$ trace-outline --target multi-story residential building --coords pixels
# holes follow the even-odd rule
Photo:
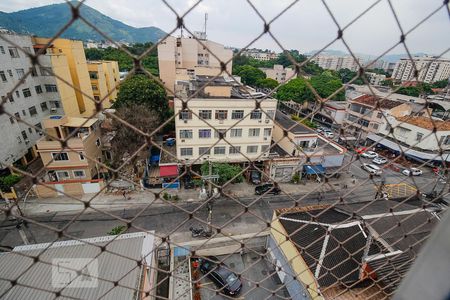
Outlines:
[[[380,85],[382,81],[386,80],[386,75],[382,74],[372,73],[374,72],[365,72],[364,74],[367,76],[368,80],[371,85]]]
[[[359,68],[358,61],[352,56],[341,56],[321,55],[317,55],[311,60],[314,62],[318,64],[321,68],[325,69],[334,70],[338,70],[346,68],[353,71],[357,71]],[[363,64],[362,63],[362,62],[359,58],[359,63]]]
[[[54,74],[57,78],[57,86],[60,93],[65,114],[71,116],[82,116],[89,117],[95,114],[95,105],[93,92],[82,41],[63,39],[54,39],[46,50],[46,54],[50,59],[52,69],[46,71]],[[33,37],[34,47],[38,49],[43,47],[51,41],[47,38],[41,38]]]
[[[261,61],[266,61],[273,60],[278,58],[278,54],[274,52],[269,50],[253,49],[247,49],[243,51],[242,50],[241,55],[253,58],[254,59]]]
[[[372,133],[368,135],[368,139],[377,144],[381,147],[386,148],[398,155],[402,153],[412,159],[422,162],[436,162],[434,163],[450,162],[450,120],[443,121],[436,119],[432,119],[426,116],[414,116],[407,115],[399,117],[388,116],[386,121],[383,122],[378,133]],[[443,150],[442,154],[439,152]]]
[[[41,136],[42,120],[52,113],[63,113],[61,104],[62,100],[57,87],[57,80],[46,71],[52,65],[49,57],[44,56],[39,59],[42,68],[34,67],[28,57],[26,52],[33,52],[33,42],[30,36],[16,34],[11,32],[3,31],[0,41],[0,94],[6,114],[0,114],[1,145],[0,150],[0,169],[17,162],[25,165],[37,156],[33,148],[36,142]],[[28,71],[32,71],[21,84],[15,87]],[[38,128],[30,128],[27,123]]]
[[[176,144],[177,158],[195,164],[200,164],[207,160],[221,162],[243,163],[249,160],[264,160],[268,155],[268,149],[272,141],[273,120],[277,105],[277,100],[269,98],[260,101],[260,108],[255,109],[255,101],[252,97],[244,98],[239,92],[240,87],[222,78],[209,83],[204,92],[199,94],[202,98],[193,98],[189,100],[188,107],[192,112],[183,110],[183,100],[175,97],[175,112],[177,116],[175,120],[177,145]],[[224,139],[219,139],[221,135]]]
[[[432,83],[436,81],[447,79],[450,77],[450,59],[430,56],[423,57],[414,57],[412,62],[409,58],[401,59],[396,65],[392,75],[392,78],[403,81],[408,81],[415,80],[428,83]],[[416,68],[418,70],[417,79],[415,76],[415,72]]]
[[[419,104],[403,102],[386,99],[381,99],[375,96],[365,95],[358,95],[357,97],[348,99],[347,113],[343,122],[343,127],[347,134],[357,136],[359,141],[364,141],[367,137],[369,133],[377,133],[380,129],[386,116],[391,116],[400,117],[413,114],[418,115],[425,113],[424,106]]]
[[[281,65],[274,65],[273,68],[260,68],[266,75],[267,77],[275,80],[279,82],[279,83],[283,83],[293,78],[295,78],[295,72],[296,71],[291,68],[285,68]]]
[[[231,60],[232,56],[232,50],[226,48],[220,44],[206,39],[203,34],[196,39],[191,37],[187,38],[181,37],[178,38],[170,36],[161,41],[158,45],[158,61],[160,78],[168,90],[169,95],[173,93],[177,80],[185,80],[191,76],[198,75],[216,76],[222,74],[221,66],[221,62],[225,63],[230,61],[226,66],[227,73],[231,74],[232,66]]]
[[[36,147],[45,167],[46,172],[43,178],[44,185],[36,185],[35,189],[39,197],[54,197],[60,194],[65,193],[71,195],[80,195],[86,193],[94,193],[99,191],[103,184],[101,170],[97,162],[102,160],[102,147],[100,123],[98,119],[94,118],[69,117],[65,116],[55,115],[43,120],[43,125],[46,135],[38,141]],[[77,131],[67,142],[67,148],[63,148],[60,141],[53,139],[52,137],[65,139],[75,131]],[[46,185],[51,185],[54,189],[50,189]]]
[[[104,108],[109,108],[114,102],[117,98],[118,91],[118,87],[120,80],[119,67],[117,61],[88,61],[88,67],[89,75],[91,82],[91,86],[93,91],[94,99],[97,101],[103,100],[102,104]]]

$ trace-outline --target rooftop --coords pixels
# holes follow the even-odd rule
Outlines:
[[[450,120],[443,121],[441,120],[437,120],[422,116],[403,116],[405,117],[401,117],[397,118],[398,121],[406,123],[413,125],[430,130],[436,129],[442,131],[450,131]]]
[[[310,128],[293,120],[288,116],[279,110],[277,110],[275,117],[275,123],[279,125],[283,128],[292,133],[297,134],[309,134],[313,133],[316,134],[316,132]]]
[[[70,127],[82,127],[86,128],[91,127],[94,123],[98,121],[98,119],[94,118],[89,119],[80,117],[68,117],[68,121],[61,126]]]
[[[402,102],[386,99],[382,99],[378,97],[370,95],[362,95],[352,100],[352,102],[356,102],[365,105],[373,107],[376,107],[378,103],[379,108],[384,109],[391,109],[398,106],[402,104]]]
[[[137,267],[137,262],[144,261],[147,266],[151,267],[154,238],[151,233],[138,232],[113,236],[108,236],[79,240],[62,241],[53,243],[27,245],[14,248],[12,252],[0,254],[0,268],[2,272],[2,280],[0,280],[0,292],[3,296],[2,299],[54,299],[54,292],[61,290],[61,297],[79,298],[81,294],[83,299],[95,299],[104,294],[105,298],[112,299],[133,299],[136,289],[140,284],[141,267]],[[72,280],[68,288],[61,288],[66,286],[68,272],[55,272],[56,260],[62,259],[70,264],[63,266],[91,274],[97,277],[88,277]],[[97,280],[95,288],[89,287],[75,287],[76,284],[91,282]],[[113,282],[120,279],[120,285],[115,287]],[[10,281],[16,281],[20,283],[11,287]],[[33,257],[39,257],[39,262],[34,262]],[[60,283],[61,287],[55,286],[55,280]],[[106,251],[101,251],[101,246],[106,246]],[[58,264],[58,268],[65,268]],[[90,263],[95,259],[96,263]]]

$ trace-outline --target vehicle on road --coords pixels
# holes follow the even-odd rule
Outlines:
[[[232,296],[236,296],[240,293],[242,286],[242,282],[234,272],[232,272],[228,266],[222,263],[215,257],[211,256],[212,257],[199,258],[200,270],[203,274],[207,274],[207,277],[213,281],[216,286],[220,289],[222,293]]]
[[[334,134],[331,130],[327,129],[323,131],[323,135],[328,138],[332,139],[334,136]]]
[[[278,186],[273,184],[274,183],[266,183],[255,187],[255,194],[257,195],[261,195],[266,193],[268,194],[272,194],[276,195],[280,194],[281,191]]]
[[[380,176],[382,174],[382,170],[378,167],[376,165],[364,163],[361,167],[364,170],[373,175]]]
[[[362,156],[360,157],[368,158],[372,159],[378,157],[378,154],[372,151],[366,151],[360,154]]]
[[[379,156],[375,157],[372,161],[374,163],[380,165],[387,163],[387,159],[383,157]]]
[[[251,173],[250,179],[251,183],[256,184],[254,185],[259,185],[261,182],[261,174],[260,172],[256,170],[252,170]]]
[[[403,175],[410,176],[419,176],[423,174],[423,171],[417,168],[411,168],[409,169],[404,169],[402,172]]]
[[[359,154],[361,154],[367,151],[367,148],[365,147],[359,147],[361,148],[357,148],[355,151]]]

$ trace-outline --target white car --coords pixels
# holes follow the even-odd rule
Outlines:
[[[402,171],[402,175],[403,174],[407,176],[419,176],[423,174],[423,171],[417,168],[409,168],[411,169],[406,169]]]
[[[360,167],[369,173],[373,175],[380,176],[382,174],[382,170],[378,167],[372,164],[369,164],[365,163]]]
[[[334,137],[334,133],[332,131],[328,130],[324,130],[323,132],[324,136],[328,138],[332,138]]]
[[[361,155],[362,157],[367,158],[368,158],[372,159],[378,157],[378,154],[372,151],[365,151],[367,152],[363,152]]]
[[[383,157],[379,156],[375,157],[372,161],[374,163],[379,165],[387,163],[387,159]]]

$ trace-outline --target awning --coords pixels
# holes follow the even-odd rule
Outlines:
[[[307,175],[318,174],[324,174],[325,172],[325,168],[320,164],[318,165],[305,165],[304,167],[304,171],[305,171]]]
[[[172,165],[170,166],[160,166],[160,177],[177,177],[178,175],[178,169],[177,165]]]

